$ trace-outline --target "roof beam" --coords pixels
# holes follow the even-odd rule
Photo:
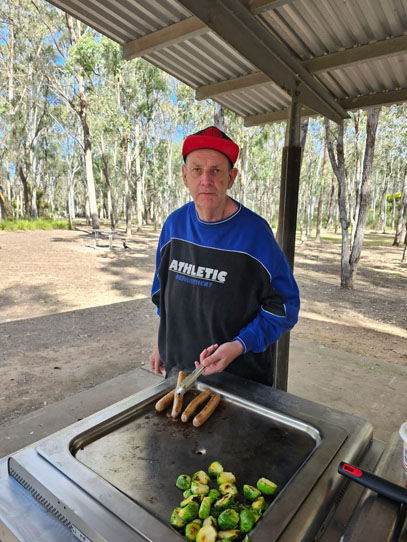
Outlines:
[[[199,0],[178,0],[180,4],[187,8],[213,31],[277,84],[281,88],[294,95],[301,86],[301,99],[304,104],[330,119],[340,124],[348,116],[346,111],[337,104],[328,90],[310,75],[292,55],[282,43],[273,36],[240,0]]]
[[[388,57],[407,52],[407,36],[398,36],[400,37],[391,38],[377,42],[359,46],[314,58],[302,62],[301,65],[311,73],[317,73],[340,68],[345,66],[370,60]]]
[[[371,107],[388,106],[407,102],[407,89],[399,89],[392,91],[385,91],[377,93],[338,100],[339,104],[348,111],[352,111],[360,109],[366,109]],[[249,127],[284,121],[288,120],[289,109],[270,112],[248,116],[244,117],[244,126]],[[312,109],[305,107],[301,107],[301,117],[317,116],[317,114]]]
[[[367,45],[360,46],[307,60],[300,64],[312,74],[319,73],[344,67],[353,64],[369,60],[378,59],[407,52],[407,36],[399,36],[401,37],[391,38]],[[196,90],[196,99],[200,100],[235,91],[244,89],[249,87],[266,84],[272,80],[262,72],[256,72],[251,74],[213,84],[200,87]]]
[[[252,13],[257,15],[261,13],[275,9],[284,5],[292,3],[295,0],[245,0],[245,3]]]
[[[200,35],[208,31],[208,26],[196,17],[191,17],[181,21],[126,43],[123,46],[123,53],[126,60],[147,55],[161,48],[176,44]]]

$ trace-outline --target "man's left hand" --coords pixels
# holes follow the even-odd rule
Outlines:
[[[228,342],[221,345],[212,353],[210,353],[210,347],[203,351],[200,356],[200,362],[206,368],[202,375],[208,376],[222,371],[237,357],[243,353],[243,345],[238,341],[231,341],[233,342]]]

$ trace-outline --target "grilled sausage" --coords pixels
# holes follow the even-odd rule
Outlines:
[[[209,389],[206,389],[194,398],[187,406],[182,414],[181,419],[184,423],[188,421],[192,416],[198,407],[206,401],[210,397],[211,393]]]
[[[209,401],[203,409],[194,417],[193,422],[194,427],[199,427],[208,420],[217,407],[220,401],[220,395],[215,392]]]
[[[171,403],[173,401],[175,390],[172,390],[169,392],[161,398],[159,399],[155,405],[155,409],[159,412],[161,412],[167,408]]]
[[[173,418],[177,418],[181,413],[182,410],[183,394],[179,395],[176,393],[174,393],[173,404],[171,415]],[[175,390],[176,391],[186,377],[187,373],[180,371],[178,374],[177,384]]]

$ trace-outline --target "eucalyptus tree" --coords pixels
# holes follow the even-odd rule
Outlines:
[[[359,208],[353,242],[349,238],[350,219],[348,213],[350,201],[347,196],[344,139],[344,123],[337,127],[336,140],[335,144],[329,120],[325,118],[325,127],[328,152],[333,170],[338,182],[338,201],[342,234],[341,269],[341,288],[348,289],[354,289],[357,270],[362,250],[363,241],[371,198],[371,186],[372,168],[377,128],[380,108],[370,108],[367,113],[366,128],[366,141],[360,183],[360,190],[357,195]]]

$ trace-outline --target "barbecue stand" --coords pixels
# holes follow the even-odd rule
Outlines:
[[[262,475],[276,482],[279,488],[278,494],[250,536],[252,542],[339,540],[338,530],[349,531],[349,520],[363,490],[351,486],[346,491],[347,498],[340,500],[350,483],[336,472],[340,461],[365,465],[372,470],[383,453],[384,444],[372,440],[372,426],[364,420],[299,398],[290,394],[223,374],[197,382],[189,397],[208,387],[222,395],[221,405],[204,426],[198,428],[170,417],[169,412],[156,413],[154,403],[176,385],[173,378],[129,397],[4,459],[0,464],[0,541],[43,541],[50,540],[178,542],[184,538],[168,525],[171,512],[181,499],[181,494],[174,484],[179,473],[190,473],[207,468],[212,461],[221,460],[226,469],[235,473],[239,487],[244,483],[254,484]],[[402,512],[396,503],[387,503],[384,518],[388,530],[400,530]],[[352,526],[352,533],[362,529],[368,501],[362,499]]]

